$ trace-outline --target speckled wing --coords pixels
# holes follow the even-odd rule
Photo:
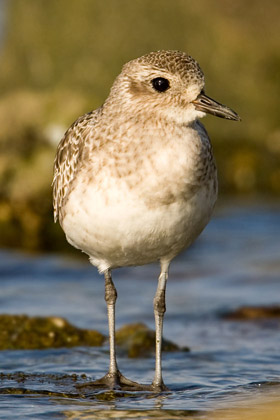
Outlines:
[[[99,116],[101,108],[86,114],[77,119],[67,131],[58,146],[54,164],[53,191],[53,198],[54,218],[55,222],[61,218],[61,210],[66,198],[73,180],[78,170],[81,159],[79,159],[82,153],[85,144],[94,131],[94,127]]]

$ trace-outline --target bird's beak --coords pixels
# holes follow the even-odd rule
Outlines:
[[[219,103],[209,97],[203,92],[201,92],[196,99],[192,102],[194,105],[196,110],[211,114],[216,116],[219,117],[231,120],[240,121],[241,119],[237,113],[231,109],[226,106]]]

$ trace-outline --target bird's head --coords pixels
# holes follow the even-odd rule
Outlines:
[[[220,117],[233,120],[240,120],[239,115],[229,108],[206,96],[204,89],[205,84],[203,73],[198,63],[190,56],[185,53],[178,51],[168,51],[153,52],[131,61],[124,65],[121,73],[116,80],[111,90],[110,96],[114,98],[114,102],[121,108],[125,105],[126,109],[136,113],[142,112],[146,112],[152,117],[162,117],[180,124],[188,124],[199,118],[203,117],[208,113]]]

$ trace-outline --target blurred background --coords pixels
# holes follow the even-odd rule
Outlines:
[[[280,197],[280,125],[279,121],[280,73],[280,33],[279,28],[280,2],[276,0],[265,2],[258,0],[225,0],[221,2],[205,0],[190,1],[186,0],[121,0],[115,1],[93,0],[0,0],[0,182],[0,246],[29,250],[69,250],[60,227],[53,224],[51,188],[53,162],[57,145],[64,132],[77,117],[100,106],[107,96],[113,81],[125,62],[151,51],[161,49],[176,49],[186,51],[199,62],[206,76],[206,92],[218,101],[231,107],[241,115],[242,123],[234,123],[208,116],[203,121],[211,137],[219,170],[220,196],[224,197],[254,199],[261,196],[264,200]]]
[[[155,418],[155,410],[167,408],[166,414],[156,418],[171,418],[170,410],[177,410],[174,418],[191,418],[191,410],[195,410],[195,418],[206,409],[226,407],[240,399],[245,404],[251,394],[258,397],[262,392],[271,390],[279,402],[280,280],[280,120],[279,116],[280,80],[280,0],[246,0],[0,0],[0,252],[1,314],[0,349],[19,349],[0,351],[0,419],[30,418],[30,413],[38,419],[54,418],[55,413],[64,418],[84,418],[83,410],[109,409],[90,418],[110,418],[117,415],[112,408],[129,410],[126,418]],[[108,346],[91,348],[87,346],[63,348],[27,351],[35,348],[35,335],[49,343],[54,334],[53,325],[44,330],[42,322],[24,329],[21,314],[49,317],[61,326],[62,317],[80,328],[94,328],[108,336],[103,284],[96,270],[76,259],[85,255],[68,245],[60,226],[53,223],[51,182],[56,148],[66,129],[81,115],[102,105],[116,76],[127,61],[158,49],[175,49],[187,52],[199,62],[205,74],[207,95],[234,109],[242,118],[241,124],[209,116],[203,120],[212,140],[219,173],[220,194],[215,213],[205,232],[186,254],[180,255],[172,265],[168,293],[164,336],[182,347],[191,347],[191,352],[180,351],[164,355],[163,365],[166,384],[175,391],[160,399],[140,394],[137,398],[102,396],[77,399],[72,372],[82,375],[83,380],[103,376],[108,365]],[[114,271],[118,295],[117,327],[140,321],[154,329],[152,298],[155,292],[158,265]],[[145,383],[151,380],[154,367],[153,357],[129,360],[124,353],[117,351],[125,376]],[[63,335],[71,347],[72,337]],[[267,414],[269,409],[265,407],[261,412]],[[57,251],[71,255],[56,255]],[[250,408],[249,418],[255,417]]]

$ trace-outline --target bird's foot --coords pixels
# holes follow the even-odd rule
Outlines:
[[[75,388],[92,388],[90,387],[99,388],[106,388],[111,390],[134,391],[151,391],[155,392],[168,391],[168,389],[163,382],[159,386],[153,383],[150,385],[144,384],[140,384],[134,381],[132,381],[127,378],[118,370],[116,373],[108,373],[101,378],[91,382],[87,382],[83,384],[77,384]]]

